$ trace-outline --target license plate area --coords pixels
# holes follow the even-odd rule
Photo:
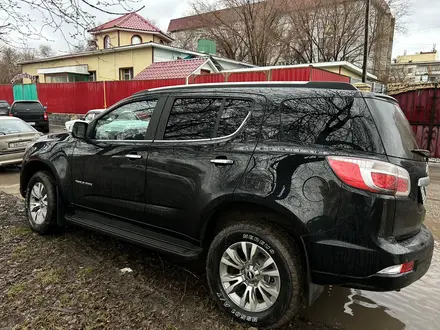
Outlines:
[[[33,126],[37,123],[34,122],[28,122],[29,125]]]
[[[12,149],[22,148],[26,148],[30,142],[28,141],[23,141],[21,142],[13,142],[9,143],[9,148]]]

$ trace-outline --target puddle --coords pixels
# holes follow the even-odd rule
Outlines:
[[[0,191],[17,196],[20,196],[19,189],[19,177],[20,169],[17,167],[6,167],[4,168],[0,168]]]
[[[374,292],[338,287],[326,287],[324,292],[312,306],[304,311],[301,315],[310,321],[314,321],[348,330],[369,330],[373,329],[388,330],[414,329],[421,330],[439,330],[440,313],[440,245],[437,241],[432,262],[430,269],[423,278],[398,292]]]

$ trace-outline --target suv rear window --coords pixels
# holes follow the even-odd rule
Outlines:
[[[281,141],[290,142],[296,142],[326,146],[336,148],[378,153],[383,153],[384,151],[373,120],[364,100],[360,98],[335,94],[333,95],[291,99],[283,101],[280,108],[280,117],[281,128],[279,137]]]
[[[387,155],[402,158],[414,159],[420,157],[413,153],[412,150],[419,149],[415,134],[410,125],[403,112],[400,108],[397,103],[382,100],[367,98],[366,101],[370,109],[382,139]]]
[[[18,103],[15,103],[11,109],[12,113],[18,113],[26,111],[27,112],[42,112],[43,110],[43,108],[41,104],[37,102],[22,102]]]

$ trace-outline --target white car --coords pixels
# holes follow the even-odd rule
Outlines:
[[[94,110],[89,110],[85,116],[84,119],[79,119],[67,121],[65,124],[65,127],[68,132],[71,132],[74,124],[75,122],[80,121],[90,122],[101,113],[107,109],[92,109]]]

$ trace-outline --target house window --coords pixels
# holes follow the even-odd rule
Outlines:
[[[201,69],[200,74],[203,75],[210,74],[210,71],[205,69]]]
[[[112,48],[111,47],[111,43],[110,38],[107,34],[104,38],[104,49]]]
[[[33,82],[38,83],[39,83],[39,76],[37,75],[35,76],[33,76]]]
[[[134,45],[142,43],[142,39],[139,35],[136,35],[132,36],[131,40],[131,44]]]
[[[96,81],[96,71],[89,71],[89,81]]]
[[[132,67],[130,68],[120,68],[120,80],[132,80],[133,78],[133,69]]]
[[[408,74],[412,74],[413,72],[413,68],[408,68]]]

